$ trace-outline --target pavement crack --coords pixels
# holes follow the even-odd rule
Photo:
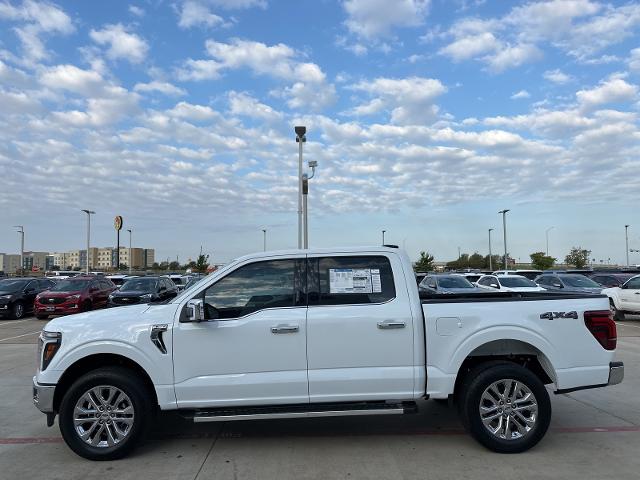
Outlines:
[[[212,442],[212,443],[195,476],[194,475],[194,480],[197,480],[212,451],[214,447],[221,435],[226,426],[226,422],[224,422],[221,427],[218,431],[215,437]]]

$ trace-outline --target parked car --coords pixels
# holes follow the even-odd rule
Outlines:
[[[477,287],[462,276],[458,274],[430,274],[423,279],[419,286],[421,292],[433,294],[474,293],[482,293],[485,291]]]
[[[28,278],[8,278],[0,280],[0,317],[19,319],[34,309],[34,300],[39,293],[55,285],[54,281],[44,278],[40,279]]]
[[[483,275],[483,273],[479,272],[455,272],[457,273],[452,273],[452,275],[458,275],[463,277],[469,281],[470,283],[475,284]]]
[[[524,276],[529,279],[533,280],[540,275],[543,274],[543,270],[525,269],[517,269],[513,270],[499,270],[492,273],[494,275],[517,275]]]
[[[119,288],[120,287],[130,278],[133,278],[128,275],[124,274],[117,274],[115,275],[108,275],[106,278],[108,279],[113,283]]]
[[[53,315],[65,315],[88,311],[106,306],[108,297],[117,288],[111,281],[104,277],[86,276],[77,276],[60,281],[48,290],[41,293],[35,297],[35,311],[37,319],[45,319]]]
[[[478,287],[493,290],[497,290],[509,292],[536,292],[545,291],[545,289],[539,286],[532,280],[520,275],[484,275],[476,283]]]
[[[631,273],[596,273],[590,276],[591,280],[592,280],[606,288],[619,287],[623,285],[626,281],[635,276],[635,274]]]
[[[74,271],[65,271],[59,270],[61,271],[51,271],[46,274],[47,278],[58,281],[59,280],[61,280],[77,276],[81,273],[80,272]]]
[[[167,277],[162,277],[146,276],[129,278],[118,290],[111,293],[108,298],[108,306],[111,307],[163,301],[173,298],[178,294],[178,289],[174,283]]]
[[[185,290],[189,288],[203,279],[206,278],[206,275],[202,275],[198,276],[192,276],[188,279],[186,284],[184,288]]]
[[[184,290],[186,285],[187,280],[187,276],[180,274],[170,274],[167,276],[171,279],[178,289],[180,291]]]
[[[254,254],[237,259],[167,303],[97,311],[51,320],[41,334],[38,351],[38,366],[32,387],[35,406],[47,414],[47,424],[52,427],[56,418],[65,443],[78,455],[97,461],[126,456],[142,438],[147,426],[164,421],[155,410],[173,410],[197,423],[240,420],[415,413],[420,399],[453,399],[458,404],[462,422],[476,440],[493,451],[514,453],[528,450],[543,438],[551,420],[550,392],[558,393],[621,383],[625,365],[615,360],[616,326],[610,316],[607,299],[599,295],[538,294],[521,302],[526,293],[483,293],[475,298],[446,295],[420,299],[409,257],[396,248],[374,247],[366,249],[326,249]]]
[[[547,290],[552,291],[559,291],[581,293],[600,293],[603,287],[586,276],[579,274],[560,274],[546,273],[535,278],[535,283]]]
[[[636,275],[626,281],[622,286],[605,289],[601,292],[609,297],[611,310],[613,315],[616,320],[625,320],[625,314],[640,315],[640,275]]]

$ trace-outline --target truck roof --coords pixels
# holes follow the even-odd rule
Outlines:
[[[345,253],[352,253],[356,254],[367,253],[399,253],[402,255],[407,255],[404,251],[395,247],[379,246],[362,246],[360,247],[341,247],[321,248],[299,249],[292,249],[269,251],[262,251],[242,256],[234,259],[231,263],[252,259],[279,256],[291,256],[304,254],[311,255],[324,254],[329,255]]]

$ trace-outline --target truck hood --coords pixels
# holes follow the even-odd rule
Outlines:
[[[70,315],[56,318],[47,323],[43,329],[50,332],[60,332],[64,333],[79,330],[91,330],[116,329],[120,327],[126,328],[126,325],[133,322],[140,323],[141,317],[151,306],[143,304],[122,307],[115,309],[105,309]]]

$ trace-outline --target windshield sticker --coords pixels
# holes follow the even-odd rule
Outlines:
[[[381,286],[380,273],[379,269],[329,269],[329,279],[330,293],[334,294],[347,293],[381,293]]]

